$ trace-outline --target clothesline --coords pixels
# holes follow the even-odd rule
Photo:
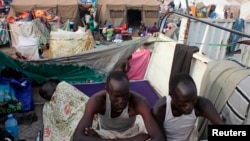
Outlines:
[[[191,44],[204,45],[218,47],[216,46],[221,47],[226,47],[226,48],[231,46],[236,43],[240,42],[242,41],[237,41],[239,42],[235,42],[228,44],[214,44],[208,43],[210,44],[205,43],[193,42],[188,42]],[[156,41],[150,41],[146,43],[162,42],[176,42],[174,41],[167,41],[163,40],[160,40]]]

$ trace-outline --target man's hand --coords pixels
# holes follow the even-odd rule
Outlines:
[[[90,136],[97,137],[101,137],[99,135],[93,128],[89,127],[90,128],[85,128],[84,133],[85,135]]]
[[[132,141],[147,141],[149,138],[150,140],[150,138],[149,134],[148,134],[142,133],[144,134],[139,134],[131,138]]]

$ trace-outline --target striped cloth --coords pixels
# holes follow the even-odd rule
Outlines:
[[[226,124],[244,124],[245,119],[248,118],[247,115],[248,111],[249,113],[250,97],[250,86],[249,88],[250,80],[250,76],[248,76],[239,83],[236,87],[229,99],[226,103],[222,110],[220,114],[223,119],[225,120]]]

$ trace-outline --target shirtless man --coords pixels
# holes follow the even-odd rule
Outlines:
[[[151,113],[146,99],[141,95],[134,92],[130,91],[129,84],[129,80],[127,76],[124,72],[118,71],[112,71],[107,78],[106,89],[96,93],[89,100],[86,106],[85,112],[76,129],[73,137],[73,141],[86,141],[107,140],[120,141],[124,140],[137,141],[144,141],[150,139],[153,141],[163,141],[164,137],[161,133],[160,129],[153,117]],[[134,125],[137,115],[141,115],[146,129],[147,133],[137,132],[140,130],[135,130],[128,136],[117,138],[109,139],[111,138],[102,138],[95,130],[91,128],[93,122],[93,118],[97,113],[100,123],[100,128],[109,131],[116,131],[119,133],[128,132]]]
[[[196,121],[197,117],[200,116],[204,117],[211,121],[212,124],[224,124],[218,113],[212,103],[208,99],[198,96],[197,95],[197,91],[195,83],[191,76],[184,74],[177,74],[170,79],[169,90],[169,95],[166,96],[158,100],[155,104],[152,110],[153,115],[158,123],[167,141],[187,141],[189,136],[193,129]]]

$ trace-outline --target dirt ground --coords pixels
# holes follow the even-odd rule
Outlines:
[[[5,44],[7,45],[2,45],[0,46],[0,50],[12,57],[13,57],[17,56],[15,55],[16,51],[14,47],[13,49],[10,44]]]

